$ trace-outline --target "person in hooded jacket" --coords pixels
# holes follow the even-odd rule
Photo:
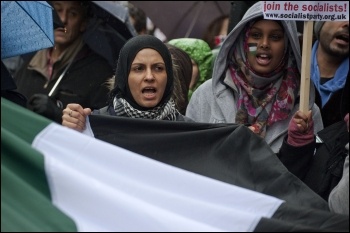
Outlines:
[[[212,78],[203,83],[193,94],[187,108],[186,115],[197,122],[218,123],[230,123],[245,124],[255,133],[264,138],[273,151],[277,153],[282,145],[283,139],[287,132],[289,122],[299,107],[301,57],[296,25],[294,21],[286,21],[264,20],[260,1],[248,9],[242,19],[228,35],[221,48],[215,61]],[[311,86],[310,93],[309,107],[312,111],[313,115],[315,133],[324,128],[319,108],[314,102],[315,89]]]
[[[101,114],[122,117],[126,117],[158,120],[181,121],[193,121],[182,115],[175,107],[175,103],[172,98],[174,81],[173,68],[171,55],[168,49],[164,43],[156,37],[149,35],[138,35],[128,40],[121,50],[119,57],[115,75],[115,87],[109,94],[109,102],[107,106],[93,112],[93,114]],[[83,108],[80,104],[71,103],[63,110],[62,125],[77,130],[81,132],[85,129],[86,117],[91,114],[91,108]]]

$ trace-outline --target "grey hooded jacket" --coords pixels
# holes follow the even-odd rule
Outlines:
[[[235,116],[237,111],[236,106],[238,95],[236,87],[232,80],[230,73],[227,68],[227,58],[230,49],[241,33],[246,23],[258,17],[263,16],[261,2],[258,2],[247,11],[240,22],[236,26],[228,35],[223,43],[215,62],[213,72],[212,78],[208,80],[204,83],[193,93],[186,111],[186,115],[197,122],[216,123],[235,123]],[[278,152],[282,144],[283,139],[287,134],[288,125],[295,112],[299,109],[299,103],[297,103],[288,118],[284,120],[274,124],[267,129],[265,140],[270,146],[275,153]],[[301,70],[301,54],[296,25],[295,21],[281,21],[292,47],[296,60],[299,71]],[[313,110],[314,130],[315,133],[323,129],[323,125],[319,107],[314,103],[315,95],[314,87],[310,84],[309,109]],[[226,78],[221,79],[222,75]]]

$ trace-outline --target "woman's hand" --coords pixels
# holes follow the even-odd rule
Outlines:
[[[81,105],[77,104],[68,104],[66,108],[62,111],[63,115],[62,116],[62,125],[72,129],[74,129],[80,132],[82,132],[85,128],[86,121],[86,117],[91,114],[91,110],[92,109],[88,108],[83,109]]]
[[[298,147],[303,146],[310,143],[314,140],[314,125],[312,117],[312,113],[311,110],[306,114],[302,113],[304,112],[298,111],[296,112],[290,122],[288,128],[288,137],[287,141],[290,145]]]

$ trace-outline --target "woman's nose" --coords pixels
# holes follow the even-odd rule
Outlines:
[[[260,43],[259,47],[263,49],[267,49],[269,47],[268,38],[267,37],[263,37],[260,42]]]
[[[263,38],[260,42],[260,43],[259,47],[263,49],[267,49],[269,47],[269,43],[267,39],[265,38]]]
[[[153,80],[154,78],[154,77],[153,73],[151,69],[147,69],[146,72],[145,79],[148,80]]]
[[[268,48],[268,44],[263,43],[259,46],[261,47],[259,48],[266,49]]]

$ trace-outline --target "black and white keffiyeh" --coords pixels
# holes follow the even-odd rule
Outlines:
[[[151,119],[158,120],[165,120],[176,121],[176,117],[178,113],[179,114],[175,107],[175,103],[172,98],[168,101],[157,107],[153,108],[149,110],[142,111],[132,107],[125,99],[115,97],[113,101],[114,110],[115,110],[117,116],[121,116],[135,118]]]

